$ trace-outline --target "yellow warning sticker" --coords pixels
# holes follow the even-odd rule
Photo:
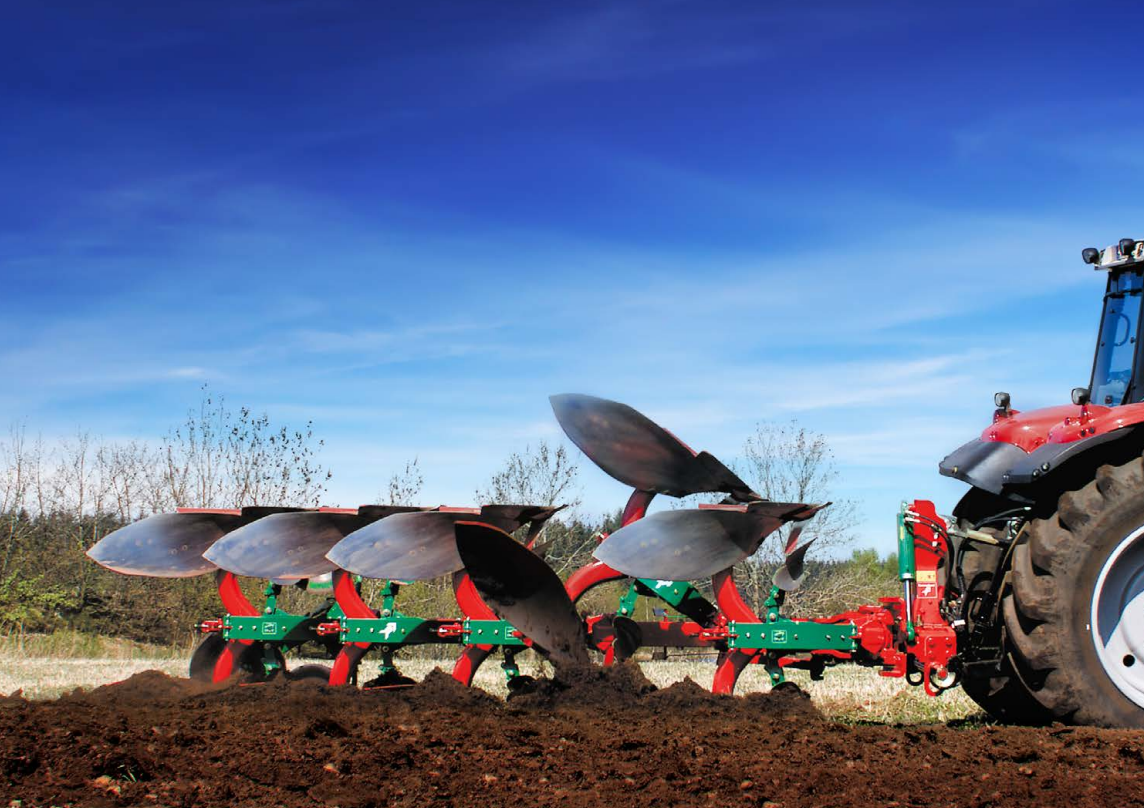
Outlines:
[[[936,570],[919,570],[917,573],[917,581],[920,583],[936,583]]]

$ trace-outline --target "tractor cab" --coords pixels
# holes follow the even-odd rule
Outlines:
[[[941,473],[1019,503],[1031,503],[1050,477],[1061,478],[1054,472],[1098,445],[1121,441],[1131,436],[1144,437],[1144,430],[1134,428],[1144,423],[1144,341],[1139,338],[1144,309],[1144,242],[1126,238],[1104,249],[1086,248],[1081,252],[1084,262],[1108,274],[1090,384],[1072,391],[1071,404],[1025,411],[1012,408],[1009,393],[997,393],[992,421],[979,438],[961,446],[938,464]]]
[[[1144,368],[1139,356],[1144,345],[1138,338],[1144,287],[1144,242],[1122,239],[1119,243],[1100,251],[1090,247],[1081,253],[1085,261],[1109,273],[1090,387],[1090,400],[1098,405],[1112,407],[1144,399],[1144,386],[1133,372],[1136,367]]]

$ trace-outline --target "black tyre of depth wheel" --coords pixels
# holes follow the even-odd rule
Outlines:
[[[217,661],[227,646],[227,642],[220,633],[213,633],[206,636],[198,645],[192,655],[189,667],[190,678],[200,681],[211,682]],[[262,662],[264,651],[264,643],[256,642],[243,647],[235,664],[234,673],[247,681],[261,681],[266,679]],[[285,662],[280,650],[275,647],[274,652],[280,667],[279,671],[284,668]]]
[[[212,633],[205,636],[196,647],[192,655],[189,666],[189,675],[192,680],[211,682],[216,663],[226,646],[226,642],[219,633]]]
[[[1129,548],[1128,559],[1139,567],[1144,540],[1139,532],[1144,524],[1144,463],[1138,458],[1122,465],[1099,467],[1092,482],[1060,497],[1055,514],[1032,521],[1013,552],[1011,587],[1003,602],[1004,621],[1013,656],[1036,698],[1057,720],[1090,725],[1144,727],[1144,707],[1132,701],[1113,679],[1107,652],[1099,651],[1092,610],[1098,580],[1108,564],[1115,566]],[[1121,576],[1139,588],[1141,574]],[[1124,655],[1124,666],[1136,664]],[[1137,698],[1144,698],[1144,693],[1136,691]],[[1144,667],[1132,672],[1137,677]]]
[[[328,683],[330,678],[331,670],[328,666],[316,664],[308,664],[287,670],[286,675],[290,681],[298,681],[307,680]]]

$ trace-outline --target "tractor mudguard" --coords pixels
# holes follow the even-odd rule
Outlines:
[[[1066,463],[1096,447],[1127,437],[1138,432],[1131,426],[1064,443],[1046,443],[1029,453],[1010,443],[977,439],[967,442],[938,463],[941,475],[964,481],[972,486],[1024,503],[1033,502],[1032,492],[1021,489],[1041,483]]]
[[[942,475],[961,480],[976,488],[982,489],[994,494],[1000,494],[1005,482],[1005,477],[1015,465],[1030,455],[1012,444],[978,439],[973,439],[952,452],[939,463],[939,470]]]

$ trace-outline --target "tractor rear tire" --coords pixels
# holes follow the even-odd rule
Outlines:
[[[1010,654],[1001,659],[998,671],[992,676],[964,676],[961,683],[963,691],[993,718],[1002,723],[1035,726],[1052,723],[1053,715],[1032,694],[1014,667]],[[967,547],[963,557],[962,568],[967,590],[971,593],[987,591],[991,585],[1003,552],[1003,548],[979,544],[974,544]],[[989,643],[1003,649],[1008,646],[1004,624],[998,619],[996,628],[987,639]],[[972,612],[969,617],[970,629],[975,621]]]
[[[1131,686],[1143,682],[1144,662],[1111,641],[1112,627],[1140,635],[1124,617],[1126,605],[1131,605],[1144,588],[1144,463],[1138,458],[1122,465],[1100,467],[1091,482],[1060,497],[1055,514],[1030,522],[1013,551],[1011,585],[1002,605],[1008,645],[1014,661],[1035,698],[1059,721],[1077,724],[1144,728],[1144,690]]]

